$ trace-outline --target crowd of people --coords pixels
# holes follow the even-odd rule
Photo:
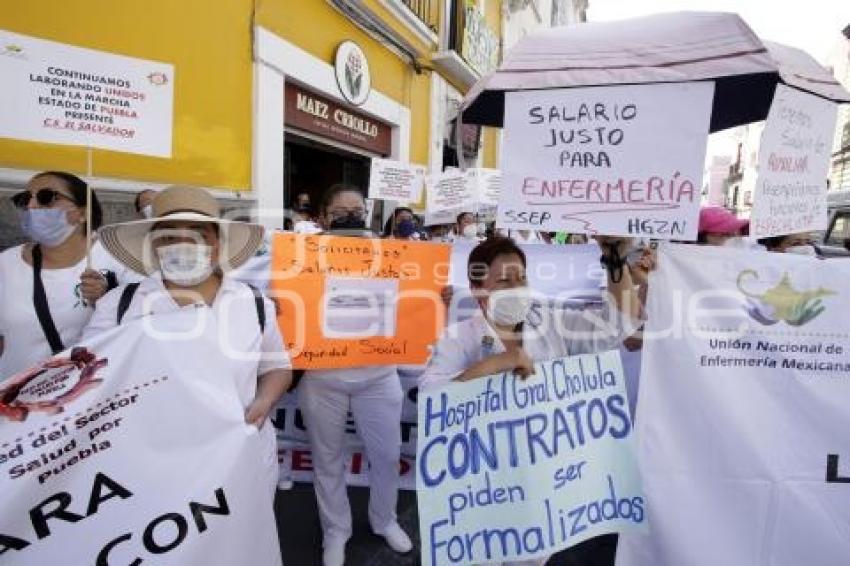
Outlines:
[[[247,424],[268,429],[267,416],[282,395],[293,387],[293,372],[276,319],[274,304],[262,292],[231,275],[263,244],[263,229],[256,224],[222,219],[218,202],[204,190],[182,187],[138,193],[134,202],[138,220],[104,227],[97,197],[80,178],[66,172],[48,171],[35,175],[14,199],[22,229],[30,242],[0,252],[0,375],[8,377],[68,347],[141,318],[162,316],[180,309],[207,307],[214,317],[241,317],[227,322],[239,332],[255,332],[258,354],[256,381],[237,385]],[[535,362],[563,356],[609,350],[625,343],[637,350],[649,275],[655,264],[652,243],[596,236],[610,297],[594,324],[579,311],[548,309],[542,318],[559,318],[561,324],[546,324],[529,318],[532,302],[528,287],[526,254],[518,243],[565,245],[588,242],[584,235],[522,231],[502,233],[470,211],[458,213],[455,224],[426,227],[411,208],[395,208],[378,235],[371,231],[368,204],[357,187],[338,184],[328,188],[316,209],[306,194],[297,196],[286,228],[301,233],[327,232],[342,235],[445,242],[467,241],[476,244],[468,259],[467,276],[479,313],[446,329],[418,380],[425,389],[508,371],[525,378],[533,374]],[[346,489],[344,439],[347,414],[352,413],[371,467],[368,516],[371,527],[397,553],[411,552],[413,543],[396,518],[401,438],[399,425],[403,396],[396,365],[306,371],[296,385],[313,455],[315,491],[323,534],[323,561],[326,566],[342,566],[353,527]],[[701,210],[698,244],[817,255],[810,235],[798,234],[754,242],[746,236],[747,223],[719,206]],[[614,557],[610,545],[582,556],[592,565]],[[245,301],[245,309],[221,309],[224,299]],[[566,328],[582,334],[583,339],[568,338],[556,330]]]

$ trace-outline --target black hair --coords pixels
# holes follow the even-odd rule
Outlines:
[[[462,219],[467,215],[473,216],[473,220],[475,218],[474,217],[473,213],[469,212],[462,212],[457,215],[456,220],[456,224],[458,225],[460,224]]]
[[[304,195],[308,197],[311,201],[312,203],[312,199],[309,193],[305,191],[300,191],[292,197],[291,202],[292,206],[298,202],[300,196]]]
[[[353,192],[359,194],[365,201],[365,198],[359,188],[353,185],[345,183],[337,183],[332,185],[323,193],[320,205],[319,215],[324,216],[329,205],[339,194],[346,192]]]
[[[403,212],[407,212],[411,214],[415,220],[416,216],[411,208],[405,207],[398,207],[394,209],[391,217],[387,219],[384,226],[382,235],[385,237],[391,236],[394,228],[399,214]]]
[[[777,249],[782,246],[783,242],[788,236],[786,234],[781,236],[777,236],[762,238],[757,240],[758,244],[762,245],[768,250],[773,250]]]
[[[75,175],[67,172],[59,171],[44,171],[33,176],[32,179],[43,178],[41,177],[52,176],[62,180],[71,194],[74,202],[78,207],[85,208],[88,187],[87,183]],[[92,200],[91,205],[91,220],[92,224],[91,229],[93,231],[97,230],[102,224],[103,216],[102,209],[94,190],[91,195]]]
[[[141,213],[142,206],[141,205],[141,199],[142,195],[148,192],[156,192],[151,189],[146,189],[139,192],[135,195],[134,202],[134,207],[137,213]]]
[[[467,273],[471,287],[480,287],[487,276],[490,267],[497,257],[501,256],[514,254],[520,257],[523,267],[526,268],[526,257],[523,251],[511,238],[497,236],[486,240],[475,247],[471,252],[468,259]]]

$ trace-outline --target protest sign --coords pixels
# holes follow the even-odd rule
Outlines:
[[[369,199],[389,200],[401,203],[415,203],[420,201],[424,183],[425,171],[424,166],[383,159],[373,158],[371,162],[371,167],[369,180],[368,195]]]
[[[750,234],[755,237],[766,237],[827,229],[826,182],[828,176],[837,111],[837,104],[778,83],[761,139],[759,150],[758,173],[750,222]]]
[[[4,86],[0,91],[0,136],[31,141],[84,146],[163,157],[171,157],[174,68],[169,64],[87,49],[0,30],[0,44],[4,50],[0,55],[0,72]]]
[[[423,563],[429,565],[525,560],[545,556],[597,535],[644,527],[647,517],[631,444],[631,422],[618,352],[614,351],[590,355],[576,356],[535,364],[536,374],[525,381],[508,372],[420,393],[417,483]]]
[[[476,204],[476,190],[471,178],[464,172],[455,170],[440,174],[429,176],[427,186],[426,210],[428,214],[436,214],[442,212],[452,212],[450,222],[454,222],[454,215],[462,211],[473,211]]]
[[[297,390],[282,398],[271,418],[277,431],[277,439],[281,478],[301,482],[310,482],[314,481],[312,451],[306,432],[306,425],[299,407]],[[423,368],[413,373],[402,365],[399,369],[399,377],[404,395],[400,424],[402,444],[399,466],[400,489],[415,490],[415,476],[417,400],[417,377]],[[370,466],[363,442],[357,433],[356,422],[350,413],[346,419],[344,441],[346,476],[346,484],[356,486],[370,486],[369,470]]]
[[[426,362],[429,345],[435,341],[443,326],[443,307],[440,291],[448,274],[449,246],[440,244],[410,241],[355,238],[324,235],[302,235],[282,233],[274,235],[269,292],[278,305],[278,321],[295,367],[300,369],[353,367],[404,363],[419,364]]]
[[[495,207],[498,203],[501,190],[501,171],[497,169],[483,168],[471,168],[466,171],[472,181],[475,191],[477,203],[482,206]]]
[[[713,82],[707,82],[597,87],[505,92],[505,124],[502,163],[502,187],[496,226],[503,228],[691,240],[696,239],[703,167],[714,88]]]
[[[272,503],[276,477],[273,430],[268,424],[260,431],[244,422],[244,409],[256,389],[257,362],[225,355],[218,336],[228,330],[217,328],[207,309],[186,309],[150,320],[128,321],[119,327],[0,383],[0,552],[3,564],[125,564],[141,562],[163,564],[281,564]],[[246,352],[256,345],[260,331],[239,337],[230,346]]]
[[[652,524],[649,535],[621,535],[617,556],[617,566],[699,566],[768,564],[782,566],[842,564],[850,554],[850,445],[850,415],[845,404],[850,395],[850,340],[846,320],[850,299],[846,284],[850,268],[845,262],[744,250],[673,245],[659,247],[658,268],[650,280],[636,431],[638,458]]]

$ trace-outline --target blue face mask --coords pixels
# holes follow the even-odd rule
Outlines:
[[[64,242],[74,232],[75,227],[68,222],[65,208],[36,208],[17,211],[21,227],[25,235],[34,242],[49,247],[54,247]]]
[[[397,224],[396,228],[396,232],[398,236],[403,237],[409,237],[416,232],[416,227],[413,221],[409,220],[402,220]]]

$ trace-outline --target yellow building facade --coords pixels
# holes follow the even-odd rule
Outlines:
[[[425,165],[432,171],[439,170],[457,154],[450,125],[459,99],[477,77],[498,59],[503,2],[490,0],[128,0],[117,3],[105,0],[74,0],[38,2],[0,1],[0,29],[101,51],[168,63],[174,66],[172,157],[161,158],[95,149],[92,156],[96,187],[121,189],[177,183],[209,188],[256,202],[260,208],[281,208],[298,191],[315,196],[331,182],[367,183],[369,158],[380,156]],[[83,148],[0,138],[0,182],[5,186],[33,171],[53,168],[85,173],[86,154]],[[356,106],[344,97],[334,69],[336,50],[344,41],[353,41],[367,58],[372,88],[365,102]],[[467,162],[495,168],[498,157],[498,131],[472,132]],[[340,111],[345,123],[323,124],[302,119],[307,99]],[[351,142],[341,129],[375,125],[382,144]]]

